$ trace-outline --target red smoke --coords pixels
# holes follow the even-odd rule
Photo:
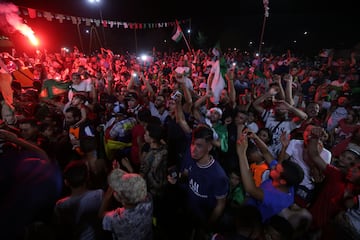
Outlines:
[[[7,28],[12,27],[13,29],[11,30],[16,30],[28,38],[31,43],[35,46],[39,45],[39,42],[35,35],[33,30],[27,25],[23,22],[23,20],[18,14],[19,10],[17,6],[11,3],[1,3],[0,6],[0,15],[1,15],[5,16],[6,22],[1,25],[5,25],[6,26],[1,26]]]

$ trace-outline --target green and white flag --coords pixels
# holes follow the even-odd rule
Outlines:
[[[176,27],[177,25],[176,32],[173,34],[172,39],[173,41],[178,42],[181,40],[182,36],[182,31],[180,25],[179,26],[178,22],[176,22]]]
[[[48,99],[52,99],[57,96],[61,95],[69,91],[69,88],[71,84],[71,82],[61,82],[57,81],[54,79],[48,79],[43,82],[42,88],[40,93],[40,97],[43,98]]]
[[[208,80],[207,85],[211,90],[213,92],[213,96],[210,99],[210,101],[217,105],[218,103],[219,105],[220,98],[222,91],[227,85],[225,80],[225,76],[227,71],[226,61],[222,53],[219,42],[217,43],[213,49],[212,52],[215,56],[215,60],[213,60],[212,66]]]

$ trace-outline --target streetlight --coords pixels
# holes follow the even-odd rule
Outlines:
[[[189,40],[189,45],[191,41],[191,30],[190,27],[187,31]]]
[[[104,42],[104,44],[105,48],[107,44],[106,43],[105,33],[103,23],[103,19],[101,7],[101,0],[88,0],[88,2],[92,4],[96,4],[97,5],[99,10],[100,20],[101,23],[100,23],[102,31],[103,38]]]

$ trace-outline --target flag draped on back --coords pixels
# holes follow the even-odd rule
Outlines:
[[[183,33],[182,35],[182,30],[177,20],[176,22],[176,32],[173,34],[172,39],[173,41],[178,42],[181,40]]]

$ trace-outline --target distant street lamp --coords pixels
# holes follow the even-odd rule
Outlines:
[[[97,5],[99,10],[100,20],[101,23],[100,23],[102,31],[103,38],[104,42],[104,44],[105,48],[107,44],[106,43],[105,33],[103,23],[103,19],[101,7],[101,0],[88,0],[88,2],[92,4],[96,4]]]
[[[189,45],[191,41],[191,29],[189,29],[187,30],[189,41]]]

